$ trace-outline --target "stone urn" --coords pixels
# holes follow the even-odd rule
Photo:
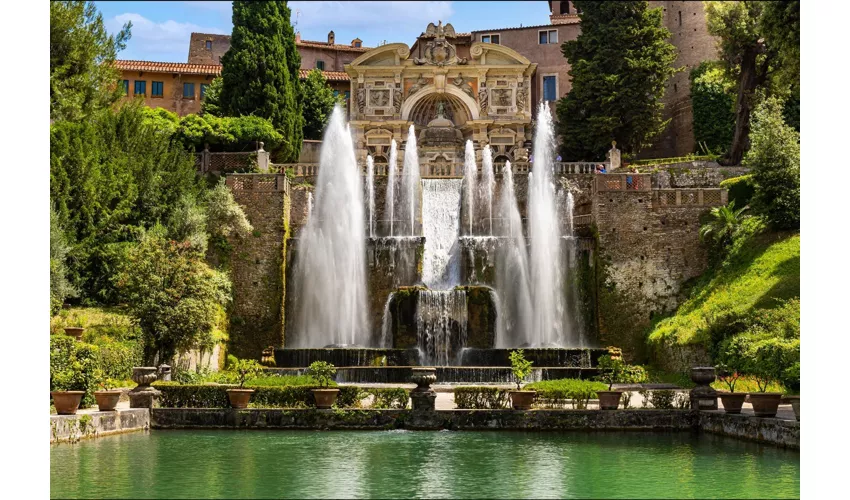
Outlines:
[[[320,388],[316,389],[312,389],[317,409],[330,409],[337,399],[340,390],[335,388]]]
[[[717,391],[709,385],[716,380],[716,369],[710,366],[704,367],[694,367],[691,369],[690,378],[697,385],[689,393],[691,405],[691,409],[704,410],[718,410],[717,399]]]
[[[416,388],[412,390],[410,394],[413,411],[435,411],[436,392],[429,386],[436,381],[436,367],[412,367],[411,381],[417,384]]]
[[[235,409],[243,409],[247,408],[249,402],[252,394],[255,392],[253,389],[235,388],[233,389],[227,389],[226,391],[231,407]]]
[[[599,408],[602,410],[617,410],[619,406],[623,391],[608,390],[610,391],[596,391],[599,401]]]
[[[158,377],[158,371],[157,367],[133,367],[132,380],[139,385],[129,392],[130,404],[130,408],[152,408],[154,403],[154,399],[160,395],[159,391],[150,386]]]
[[[62,415],[75,415],[82,399],[85,394],[85,391],[52,391],[51,394],[57,414]]]
[[[64,331],[66,335],[73,337],[77,341],[82,341],[82,336],[86,328],[80,327],[63,327]]]

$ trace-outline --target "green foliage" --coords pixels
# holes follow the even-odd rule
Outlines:
[[[373,388],[365,389],[361,395],[374,395],[374,400],[370,408],[377,409],[406,409],[409,401],[409,390],[402,388],[394,388]]]
[[[207,192],[206,197],[207,232],[212,236],[227,238],[234,236],[244,237],[254,231],[242,207],[236,202],[230,189],[222,179],[214,188]]]
[[[130,38],[131,23],[127,22],[117,34],[111,36],[104,25],[101,14],[97,11],[94,2],[72,1],[53,1],[50,5],[50,120],[81,120],[115,103],[123,94],[123,87],[116,84],[121,74],[112,64],[118,52],[123,49]]]
[[[759,391],[756,379],[752,375],[738,374],[740,375],[735,384],[735,391],[741,393],[749,393]],[[771,382],[768,386],[767,392],[778,392],[793,393],[794,391],[783,386],[777,382]],[[717,381],[711,384],[712,387],[718,390],[728,390],[730,386],[722,381]],[[799,380],[799,375],[796,379]]]
[[[235,374],[235,378],[239,385],[239,388],[243,388],[245,384],[246,380],[253,379],[262,371],[263,367],[256,360],[246,359],[239,359],[228,368]]]
[[[598,372],[597,379],[609,385],[607,390],[611,390],[613,384],[636,384],[645,382],[647,378],[646,370],[642,366],[626,364],[621,357],[617,356],[606,355],[600,357],[597,363],[597,368]]]
[[[510,398],[508,390],[490,386],[469,386],[467,387],[458,387],[454,388],[454,400],[455,404],[458,409],[504,409],[510,407]]]
[[[162,108],[150,108],[145,106],[140,109],[144,117],[142,123],[154,129],[159,133],[170,138],[176,133],[180,123],[180,117],[175,113]]]
[[[520,349],[521,350],[514,350],[509,353],[512,371],[518,390],[520,389],[523,381],[531,374],[532,368],[532,362],[525,359],[524,355],[524,351]]]
[[[283,137],[275,128],[271,121],[255,116],[220,117],[210,114],[197,115],[191,114],[182,118],[176,131],[176,138],[184,147],[198,151],[203,150],[207,144],[211,151],[242,151],[256,147],[256,142],[264,142],[264,149],[273,150],[284,141]]]
[[[318,382],[312,377],[308,375],[284,375],[280,376],[274,375],[260,375],[246,382],[247,385],[254,387],[260,386],[265,387],[301,386],[317,386]],[[335,386],[335,381],[330,385]],[[208,380],[212,382],[214,380]]]
[[[716,256],[722,256],[722,252],[731,244],[734,238],[741,228],[741,225],[748,216],[743,213],[750,208],[745,206],[736,210],[734,201],[730,201],[727,205],[711,208],[709,215],[709,220],[700,227],[699,234],[701,241],[709,243],[717,252],[712,253]]]
[[[742,176],[726,179],[721,182],[719,186],[728,190],[728,198],[730,202],[734,202],[735,206],[742,207],[749,205],[755,192],[755,184],[751,173]]]
[[[769,40],[776,53],[777,62],[776,67],[784,81],[788,81],[799,87],[800,77],[800,0],[780,0],[778,1],[765,2],[761,18],[761,26],[764,37]],[[795,130],[799,131],[799,121]]]
[[[328,387],[335,377],[337,371],[334,365],[323,361],[313,361],[306,371],[306,374],[314,378],[318,383],[320,387]]]
[[[193,196],[184,195],[179,200],[167,223],[169,240],[186,243],[190,248],[202,254],[206,253],[208,247],[207,216],[204,209]]]
[[[715,61],[704,61],[690,72],[691,98],[693,113],[694,136],[696,141],[703,149],[715,154],[721,155],[727,151],[732,141],[734,131],[735,117],[733,110],[735,98],[734,93],[734,84]]]
[[[576,40],[566,41],[562,46],[563,54],[570,63],[571,91],[558,102],[557,110],[563,157],[573,160],[601,160],[614,139],[625,154],[638,152],[660,134],[668,123],[661,116],[663,105],[660,101],[664,93],[666,81],[675,71],[672,65],[676,58],[676,48],[667,41],[672,34],[662,24],[662,12],[660,8],[649,9],[646,1],[577,1],[574,6],[581,11],[581,32]]]
[[[71,248],[66,236],[59,224],[58,216],[51,205],[50,212],[50,309],[51,315],[57,314],[61,308],[66,298],[77,295],[77,290],[72,286],[67,277],[68,271],[66,260]]]
[[[223,79],[220,77],[215,77],[210,84],[205,93],[204,99],[201,104],[201,115],[210,115],[221,116],[220,98]]]
[[[673,390],[666,389],[664,390],[653,390],[649,392],[648,402],[656,409],[673,409],[676,392]]]
[[[222,58],[222,83],[219,104],[222,114],[228,116],[254,115],[270,120],[276,129],[285,139],[279,149],[276,160],[283,163],[297,161],[301,149],[304,120],[302,113],[299,77],[300,56],[295,47],[294,31],[290,23],[290,10],[284,1],[252,2],[236,0],[233,4],[233,28],[230,48]]]
[[[535,382],[527,385],[526,389],[537,391],[536,400],[536,405],[546,407],[563,407],[569,399],[574,409],[587,409],[589,400],[597,398],[597,391],[606,390],[606,385],[600,382],[576,379],[560,379]]]
[[[117,285],[128,305],[128,310],[139,322],[145,341],[145,359],[152,363],[155,356],[160,360],[170,360],[178,350],[185,351],[194,348],[210,348],[217,340],[215,331],[219,324],[223,308],[230,300],[230,282],[226,275],[210,268],[203,260],[201,255],[191,250],[187,245],[165,240],[155,234],[146,234],[138,245],[131,249],[117,279]]]
[[[759,210],[764,212],[772,226],[779,229],[796,229],[800,227],[800,141],[799,133],[785,123],[782,113],[782,101],[775,97],[769,97],[762,100],[754,111],[751,138],[751,147],[744,159],[744,164],[753,169],[753,179],[756,186],[754,203]]]
[[[131,378],[132,374],[132,368],[136,366],[142,366],[144,359],[143,347],[141,339],[135,340],[118,340],[105,336],[100,336],[92,344],[98,347],[98,358],[97,363],[106,378],[117,380],[127,380]]]
[[[86,392],[81,403],[81,407],[87,407],[94,404],[93,392],[96,388],[96,376],[98,357],[98,348],[89,344],[78,342],[69,336],[59,335],[50,335],[50,391],[59,391],[77,390]]]
[[[112,280],[116,268],[125,257],[128,249],[146,229],[168,219],[183,195],[196,195],[203,188],[195,174],[194,162],[181,147],[151,125],[146,112],[137,102],[119,107],[118,111],[104,110],[81,122],[58,121],[51,126],[50,151],[50,201],[58,216],[58,222],[74,245],[67,259],[70,280],[80,291],[81,298],[87,301],[110,304],[116,303],[117,297]]]
[[[303,95],[304,133],[304,139],[321,140],[324,127],[329,119],[335,105],[345,102],[340,96],[334,96],[333,91],[327,84],[326,78],[320,70],[314,69],[308,73],[307,78],[301,82],[301,88]]]
[[[183,385],[173,382],[158,382],[153,385],[162,393],[160,400],[160,407],[175,408],[230,408],[226,390],[234,386],[220,385]],[[286,386],[274,387],[254,386],[246,384],[246,388],[254,389],[251,406],[263,408],[304,408],[315,407],[315,401],[312,390],[315,386]],[[354,407],[359,403],[359,389],[354,386],[341,386],[335,406],[339,408]]]

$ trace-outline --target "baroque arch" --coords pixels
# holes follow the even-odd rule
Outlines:
[[[452,97],[446,100],[450,102],[455,102],[460,101],[466,109],[467,119],[472,120],[479,120],[479,110],[478,103],[461,90],[453,85],[447,85],[442,93],[438,92],[435,85],[429,84],[412,96],[407,98],[401,106],[401,120],[414,121],[412,113],[417,107],[420,101],[427,99],[434,99],[435,94],[438,96],[443,93],[447,94]]]

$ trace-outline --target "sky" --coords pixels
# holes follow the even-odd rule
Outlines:
[[[348,43],[358,36],[366,47],[375,47],[383,42],[392,43],[400,42],[412,45],[418,35],[432,22],[452,23],[457,33],[488,29],[547,24],[549,14],[548,3],[542,0],[505,2],[439,1],[426,2],[402,1],[325,1],[313,2],[291,1],[292,21],[304,40],[326,41],[328,32],[333,29],[337,43]],[[198,1],[151,2],[147,1],[95,1],[96,6],[102,14],[108,31],[115,33],[128,21],[132,21],[131,38],[125,50],[119,53],[118,58],[123,59],[180,62],[187,62],[189,37],[192,32],[230,34],[232,28],[231,17],[231,2]]]

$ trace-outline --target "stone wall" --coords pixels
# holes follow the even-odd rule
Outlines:
[[[717,187],[723,180],[748,174],[750,169],[743,167],[722,167],[713,162],[694,161],[690,162],[654,167],[652,179],[654,188],[666,189],[671,188],[684,188]]]
[[[50,443],[68,442],[72,443],[83,439],[92,438],[128,432],[147,430],[150,426],[150,411],[146,408],[122,409],[107,412],[78,410],[76,415],[50,415]]]
[[[227,183],[232,189],[236,202],[242,206],[254,229],[253,234],[235,242],[231,255],[233,290],[229,351],[237,357],[259,359],[263,349],[269,346],[279,346],[283,344],[283,302],[285,291],[283,260],[289,216],[289,184],[284,175],[274,174],[236,174],[227,176]]]

